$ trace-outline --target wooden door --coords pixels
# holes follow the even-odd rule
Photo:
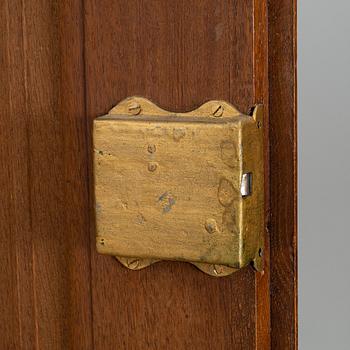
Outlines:
[[[79,0],[55,1],[33,0],[5,0],[0,3],[1,63],[0,83],[1,201],[0,289],[0,349],[296,349],[296,344],[296,71],[296,0],[147,0]],[[234,104],[244,113],[257,103],[264,104],[266,116],[266,229],[265,268],[263,273],[257,273],[250,266],[224,278],[211,278],[187,263],[161,262],[138,272],[126,270],[114,258],[96,254],[91,175],[91,125],[94,118],[104,114],[119,101],[130,95],[143,95],[167,110],[188,111],[211,99],[222,99]]]

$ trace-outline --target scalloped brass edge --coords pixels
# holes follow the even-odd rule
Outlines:
[[[193,265],[203,272],[214,277],[222,277],[230,275],[236,271],[237,269],[230,267],[222,265],[191,262],[192,266]],[[120,257],[116,256],[115,258],[125,267],[131,270],[135,271],[143,269],[157,262],[159,262],[162,260],[150,259],[130,258],[124,257]]]
[[[152,116],[159,116],[200,117],[233,117],[243,115],[234,106],[224,101],[214,100],[206,102],[199,107],[191,111],[182,113],[180,112],[173,112],[167,111],[159,107],[151,101],[143,97],[133,96],[134,97],[129,97],[123,100],[111,109],[108,114],[109,116],[118,115],[129,115]]]

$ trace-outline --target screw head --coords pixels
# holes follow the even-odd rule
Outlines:
[[[212,115],[215,117],[221,117],[223,114],[224,109],[222,105],[218,104],[219,105],[214,105],[212,108]]]
[[[150,154],[151,152],[151,154],[155,152],[156,150],[156,146],[153,144],[149,144],[147,149]]]
[[[141,106],[138,102],[134,101],[133,101],[128,104],[128,109],[129,113],[133,114],[134,115],[138,115],[141,111]]]
[[[136,269],[139,265],[139,263],[140,263],[138,259],[129,259],[127,262],[127,264],[128,268],[132,269]]]
[[[213,265],[213,271],[215,275],[220,275],[222,274],[224,269],[223,270],[223,266],[219,265],[215,265],[217,264]]]

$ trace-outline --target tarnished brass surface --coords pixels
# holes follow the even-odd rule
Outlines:
[[[210,101],[193,111],[185,113],[170,113],[158,107],[148,100],[140,97],[131,97],[121,102],[110,111],[108,115],[95,119],[93,132],[97,249],[99,253],[117,256],[119,261],[128,268],[138,270],[160,260],[177,260],[191,262],[203,271],[214,276],[225,276],[252,262],[257,270],[262,270],[264,219],[264,200],[262,107],[257,105],[252,116],[243,115],[231,105],[222,101]]]

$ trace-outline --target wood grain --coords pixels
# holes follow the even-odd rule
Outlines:
[[[270,178],[271,198],[271,222],[270,226],[271,242],[271,329],[272,349],[297,349],[297,343],[297,197],[297,164],[296,160],[297,152],[297,144],[296,119],[297,113],[296,96],[296,0],[269,0],[269,68],[270,128],[270,160],[271,174]]]
[[[176,1],[172,2],[146,1],[105,1],[88,0],[85,7],[87,102],[88,117],[92,119],[107,112],[114,105],[129,95],[142,95],[152,100],[165,109],[188,112],[209,99],[223,99],[233,103],[242,111],[248,111],[258,100],[266,100],[266,76],[267,68],[254,70],[253,19],[253,1]],[[249,267],[229,277],[220,279],[212,279],[186,264],[170,262],[158,263],[142,271],[128,271],[113,258],[96,254],[92,243],[92,274],[93,296],[94,342],[95,349],[111,349],[117,347],[127,349],[241,349],[266,348],[267,339],[262,347],[256,343],[256,320],[262,316],[268,325],[269,307],[265,308],[261,315],[256,314],[255,302],[257,297],[255,272]],[[259,51],[260,58],[255,64],[267,64],[265,47]],[[259,338],[268,337],[268,326],[263,326],[259,329]],[[253,80],[265,79],[261,86]],[[264,288],[264,299],[268,298],[268,289]],[[95,233],[92,229],[91,240],[95,242]],[[260,29],[266,24],[263,17],[260,24]]]
[[[263,273],[256,275],[256,336],[256,349],[270,349],[271,345],[270,332],[270,238],[268,232],[268,226],[270,214],[270,189],[269,180],[270,174],[269,151],[269,93],[268,70],[268,14],[267,1],[254,0],[254,29],[253,33],[254,57],[253,61],[254,73],[254,97],[255,103],[261,103],[264,107],[264,128],[265,182],[265,222],[266,226],[265,237],[265,244],[263,256],[265,267]]]
[[[26,158],[28,154],[26,130],[22,127],[23,123],[22,118],[25,110],[23,104],[25,97],[25,89],[22,81],[24,68],[21,29],[21,14],[18,3],[11,3],[7,1],[2,1],[0,7],[0,17],[4,20],[0,21],[1,44],[0,53],[1,66],[0,75],[0,139],[1,149],[0,156],[2,168],[0,174],[2,199],[0,203],[0,296],[0,342],[1,348],[15,349],[19,347],[22,342],[20,335],[21,323],[19,313],[26,304],[25,311],[33,314],[34,308],[33,302],[32,267],[29,263],[21,267],[24,271],[20,277],[30,277],[21,281],[30,293],[24,294],[18,282],[17,251],[23,252],[22,258],[27,258],[32,254],[30,242],[26,239],[30,233],[29,199],[27,189],[27,173]],[[28,344],[35,344],[35,318],[27,320],[26,324],[21,331],[23,335],[27,337]],[[13,47],[18,47],[16,58],[13,52]],[[13,139],[17,142],[8,142]]]
[[[1,179],[6,211],[2,210],[1,223],[5,225],[1,232],[1,266],[4,271],[1,275],[1,299],[1,305],[6,308],[2,313],[0,345],[1,349],[50,349],[91,348],[91,324],[89,242],[88,237],[86,169],[86,145],[84,103],[82,9],[80,1],[68,1],[63,3],[42,1],[11,1],[1,1],[2,32],[1,121],[2,162],[6,167]]]

